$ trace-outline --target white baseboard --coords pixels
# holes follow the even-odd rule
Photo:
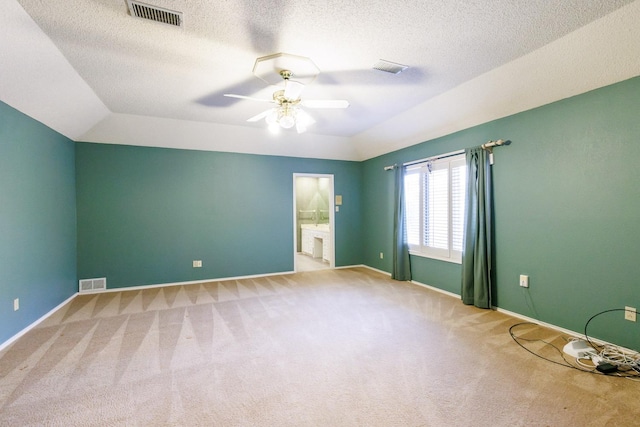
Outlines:
[[[515,318],[549,328],[577,338],[585,338],[583,334],[573,331],[548,323],[514,312],[498,307],[492,307],[492,309]],[[604,342],[594,339],[590,338],[592,341],[604,344]]]
[[[459,299],[460,299],[460,295],[436,287],[412,280],[411,283],[412,283],[419,286],[424,287],[429,289],[446,295],[452,297]]]
[[[391,275],[391,273],[381,270],[375,268],[367,265],[361,265],[356,267],[363,267],[377,272],[388,276],[390,277]]]
[[[336,269],[341,268],[366,268],[370,270],[376,271],[379,273],[386,274],[384,275],[390,276],[390,274],[385,271],[379,270],[377,268],[369,267],[368,265],[360,264],[357,264],[353,265],[346,265],[342,267],[336,267]]]
[[[174,286],[190,285],[195,284],[207,283],[231,280],[238,280],[254,278],[260,278],[264,277],[286,275],[295,273],[292,271],[286,271],[284,272],[241,276],[229,277],[191,281],[177,282],[157,284],[134,286],[115,288],[109,288],[102,290],[83,292],[82,295],[102,293],[126,291],[138,290]]]
[[[0,344],[0,351],[6,348],[61,308],[79,295],[89,295],[102,293],[126,291],[185,285],[204,283],[217,282],[229,280],[236,280],[274,276],[286,275],[296,273],[293,271],[253,275],[229,277],[203,280],[178,282],[137,286],[124,287],[120,288],[108,288],[103,290],[89,291],[80,294],[77,292],[64,301],[31,324],[4,342]],[[335,269],[342,269],[362,267],[368,267],[364,265],[345,266],[335,267]]]
[[[64,301],[38,319],[4,342],[0,344],[0,352],[6,348],[28,332],[34,328],[53,314],[76,297],[79,294],[76,292]]]
[[[77,292],[64,301],[31,324],[4,342],[0,344],[0,351],[1,351],[10,345],[57,311],[65,305],[73,300],[77,295],[88,295],[111,292],[115,292],[137,290],[162,287],[185,285],[214,282],[229,280],[234,280],[291,274],[295,272],[290,271],[288,272],[284,272],[255,275],[242,276],[222,278],[204,280],[180,282],[148,285],[117,288],[113,288],[102,290],[84,292],[81,294]]]
[[[571,337],[582,339],[586,339],[585,334],[574,331],[552,324],[545,322],[514,312],[498,307],[492,305],[492,309],[496,311],[518,319],[551,329],[562,333]],[[412,283],[449,296],[460,300],[460,295],[429,285],[424,284],[413,280]],[[635,353],[635,351],[630,349],[624,348],[612,343],[595,338],[589,336],[589,340],[600,345],[609,345],[620,348],[623,351],[629,353]]]
[[[491,308],[496,311],[510,316],[524,321],[537,324],[577,338],[584,338],[584,335],[558,326],[525,316],[524,315],[494,306]],[[460,299],[460,295],[429,285],[421,283],[413,280],[412,283],[455,298]],[[591,340],[598,343],[598,340]]]
[[[519,319],[558,331],[575,338],[586,340],[587,338],[584,333],[580,333],[532,318],[497,307],[493,307],[497,311]],[[587,340],[602,346],[612,346],[617,348],[623,352],[629,354],[637,354],[637,350],[630,349],[596,338],[590,336]]]

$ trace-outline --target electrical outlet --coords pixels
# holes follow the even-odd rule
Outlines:
[[[17,299],[14,299],[14,311],[18,311],[19,309],[19,298],[15,298]]]
[[[527,288],[529,287],[529,277],[526,275],[520,275],[520,278],[519,283],[520,287]]]
[[[636,308],[625,306],[625,320],[636,322]]]
[[[381,251],[379,255],[380,259],[383,259],[384,257],[383,251],[382,253]]]
[[[193,267],[196,268],[202,267],[202,261],[200,260],[194,260],[193,263]]]

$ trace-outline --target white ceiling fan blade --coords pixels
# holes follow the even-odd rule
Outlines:
[[[255,122],[260,120],[268,116],[274,109],[269,109],[267,110],[262,112],[248,119],[247,118],[247,122]]]
[[[299,99],[304,88],[303,84],[296,81],[286,80],[285,82],[284,97],[289,100],[295,100]]]
[[[272,103],[275,102],[271,99],[258,98],[240,95],[232,94],[224,94],[225,97],[228,97],[242,99],[257,101],[264,102],[268,102]]]
[[[349,102],[345,100],[304,100],[300,102],[304,106],[310,108],[346,108],[349,106]]]
[[[316,122],[311,115],[310,115],[303,110],[298,108],[296,114],[296,121],[301,123],[306,126],[306,125],[310,125]]]
[[[316,122],[308,113],[298,108],[296,112],[296,129],[298,133],[302,133],[306,131],[308,126]]]

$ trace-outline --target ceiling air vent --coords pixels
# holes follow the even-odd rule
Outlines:
[[[373,69],[394,74],[398,74],[410,67],[404,65],[395,63],[381,59],[373,65]]]
[[[131,16],[154,21],[174,26],[181,27],[183,26],[183,22],[182,13],[180,12],[170,10],[132,0],[127,0],[128,5]]]

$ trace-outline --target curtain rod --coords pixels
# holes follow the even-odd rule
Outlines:
[[[430,161],[434,161],[454,156],[462,154],[466,151],[463,150],[458,150],[456,151],[440,155],[408,162],[404,163],[403,162],[403,166],[409,166]]]
[[[460,150],[452,152],[445,154],[422,159],[403,163],[403,166],[408,166],[416,164],[425,162],[438,160],[461,154],[465,152],[465,150]],[[486,143],[481,145],[481,148],[487,150],[492,154],[493,147],[508,145],[512,144],[510,140],[504,140],[500,139],[495,141],[489,141]],[[399,165],[395,164],[393,165],[385,166],[383,170],[387,171],[395,169]]]
[[[460,150],[448,153],[440,155],[408,162],[402,164],[402,166],[410,166],[416,164],[442,159],[454,156],[464,153],[464,150]],[[383,167],[385,171],[392,170],[399,166],[396,164],[392,165]]]

